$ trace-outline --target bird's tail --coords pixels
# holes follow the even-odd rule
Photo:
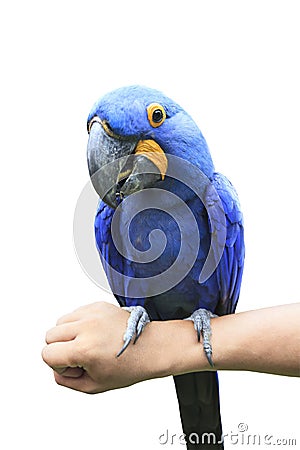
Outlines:
[[[184,433],[186,437],[187,446],[188,450],[202,450],[223,449],[222,434],[222,428],[220,412],[219,393],[218,377],[216,372],[199,372],[195,373],[191,373],[175,376],[174,380],[178,399],[181,418]]]

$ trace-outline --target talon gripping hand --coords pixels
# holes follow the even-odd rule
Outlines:
[[[101,199],[96,213],[95,224],[96,243],[110,286],[120,305],[127,308],[130,313],[127,329],[124,335],[124,344],[119,353],[119,357],[128,346],[136,341],[149,320],[189,319],[193,321],[199,341],[202,335],[203,349],[209,362],[213,366],[213,350],[210,343],[210,317],[234,313],[239,296],[244,260],[243,220],[236,192],[227,178],[215,171],[206,141],[192,118],[177,104],[158,91],[140,86],[131,86],[116,90],[106,95],[95,104],[88,118],[88,165],[92,182]],[[183,427],[186,437],[188,448],[201,449],[223,448],[219,401],[218,379],[216,372],[198,372],[174,377]]]

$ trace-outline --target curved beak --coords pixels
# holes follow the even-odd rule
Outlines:
[[[93,186],[100,197],[110,206],[115,208],[117,205],[116,198],[118,179],[120,173],[126,162],[127,157],[132,154],[137,144],[135,140],[122,141],[112,137],[107,134],[100,122],[94,122],[91,127],[89,137],[87,149],[87,157],[89,172]]]
[[[110,206],[116,208],[121,198],[144,188],[152,186],[155,182],[164,178],[167,167],[167,159],[163,151],[155,141],[150,140],[142,141],[135,137],[125,139],[119,136],[115,136],[101,121],[97,116],[91,123],[90,128],[87,150],[87,158],[89,171],[92,183],[96,191],[102,200]]]

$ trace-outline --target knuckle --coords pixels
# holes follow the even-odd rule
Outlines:
[[[53,333],[53,328],[49,329],[46,333],[45,337],[45,341],[47,344],[51,342],[51,337]]]
[[[48,356],[47,354],[48,350],[48,346],[45,346],[42,350],[41,355],[44,362],[47,363],[48,361]]]
[[[53,360],[53,354],[51,346],[47,345],[42,349],[42,353],[41,353],[43,361],[49,366],[52,367],[54,363]]]
[[[65,323],[66,319],[67,319],[68,315],[64,315],[60,317],[56,322],[56,326],[60,325],[64,323]]]

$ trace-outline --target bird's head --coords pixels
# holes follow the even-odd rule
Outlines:
[[[168,174],[168,154],[183,158],[193,164],[210,178],[213,172],[213,165],[207,145],[198,127],[189,115],[177,104],[157,90],[139,86],[131,86],[118,89],[102,97],[93,107],[89,115],[87,124],[89,135],[87,155],[90,175],[94,186],[100,197],[109,205],[115,208],[118,203],[118,197],[127,196],[142,189],[153,187],[158,183],[162,186]]]

